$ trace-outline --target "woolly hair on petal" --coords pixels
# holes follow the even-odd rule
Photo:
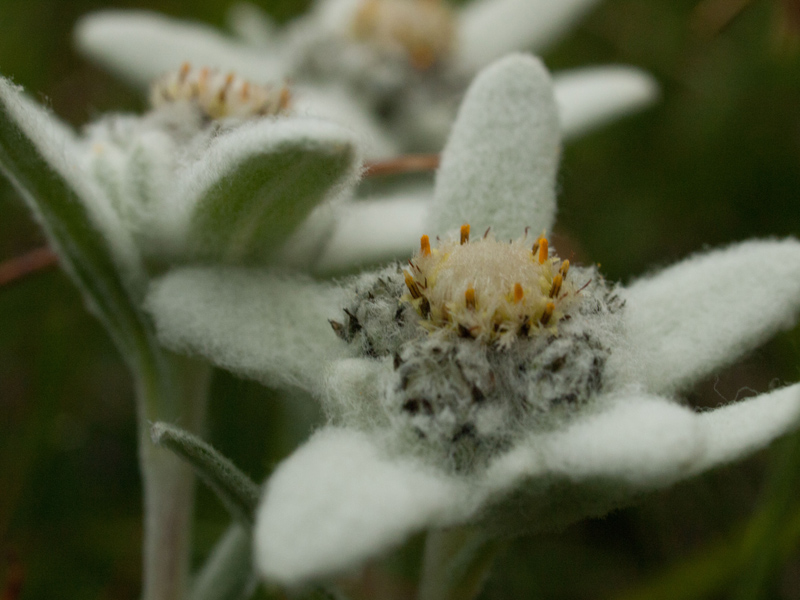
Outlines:
[[[356,140],[350,131],[329,122],[308,117],[273,121],[264,119],[248,127],[238,127],[214,139],[197,162],[184,172],[178,195],[184,202],[176,207],[175,222],[186,224],[188,242],[199,255],[231,263],[239,263],[263,259],[273,255],[315,206],[355,183],[359,176],[361,162]]]
[[[267,485],[258,510],[255,534],[255,559],[257,568],[264,577],[285,585],[295,585],[308,580],[330,576],[355,567],[367,559],[401,542],[412,533],[433,525],[442,525],[465,518],[475,510],[474,497],[467,483],[443,472],[432,470],[409,458],[383,456],[377,442],[362,432],[328,427],[322,430],[279,466]]]
[[[642,382],[653,393],[671,393],[688,386],[760,345],[776,332],[793,326],[800,311],[800,241],[789,239],[781,241],[752,241],[734,245],[726,249],[699,254],[636,282],[620,292],[626,301],[627,351],[622,348],[612,356],[609,364],[623,379]]]
[[[469,88],[462,103],[449,140],[442,154],[442,161],[437,176],[429,226],[435,234],[457,229],[464,223],[470,223],[478,232],[490,226],[497,239],[517,239],[526,225],[538,232],[551,228],[555,214],[555,184],[560,152],[560,136],[558,116],[550,76],[541,61],[529,55],[516,54],[501,59],[480,73]]]
[[[630,113],[646,108],[658,99],[659,86],[651,75],[635,67],[617,65],[576,69],[559,73],[554,76],[554,89],[564,138],[578,137],[608,122]]]
[[[76,148],[77,140],[72,131],[56,117],[25,95],[22,90],[0,77],[0,110],[6,115],[8,128],[17,128],[19,132],[9,133],[6,150],[8,174],[17,185],[25,187],[20,174],[12,172],[11,162],[22,163],[24,145],[20,139],[13,139],[14,135],[24,137],[30,144],[30,149],[38,153],[40,172],[28,174],[27,180],[29,184],[40,186],[52,183],[66,186],[61,191],[72,195],[71,199],[82,204],[87,222],[74,224],[79,227],[94,226],[113,255],[113,260],[123,273],[128,283],[136,287],[145,279],[139,253],[131,237],[106,197],[82,169],[83,165],[78,163],[81,152]],[[70,202],[64,199],[46,198],[43,191],[38,199],[52,203],[61,202],[62,208],[67,209]],[[34,161],[28,159],[23,167],[34,170]],[[65,232],[62,225],[60,233]]]
[[[775,439],[795,429],[800,423],[800,384],[796,384],[778,390],[741,401],[698,415],[697,419],[706,440],[706,451],[701,460],[694,463],[691,468],[691,474],[698,473],[723,464],[731,462],[764,448]]]
[[[501,489],[517,486],[525,479],[534,479],[545,476],[562,477],[573,482],[600,479],[625,483],[644,490],[675,479],[677,475],[702,456],[704,449],[695,413],[666,398],[636,394],[622,394],[614,397],[598,398],[596,412],[589,411],[565,426],[551,432],[536,432],[492,465],[487,475],[492,487]]]
[[[559,37],[598,0],[473,0],[460,10],[459,21],[459,59],[464,69],[476,71],[496,59],[510,52],[522,50],[541,50]]]
[[[417,248],[419,238],[424,232],[430,201],[425,192],[419,194],[355,201],[342,205],[338,212],[333,233],[315,270],[321,273],[342,272],[361,266],[383,262],[387,260],[406,258],[412,255]]]
[[[276,42],[275,38],[278,32],[278,26],[268,13],[259,6],[250,2],[240,1],[231,5],[226,16],[226,21],[230,30],[240,39],[249,45],[264,48],[269,48]]]
[[[344,86],[332,83],[324,85],[318,84],[312,86],[299,84],[293,85],[292,109],[294,114],[323,118],[344,126],[353,131],[358,137],[363,154],[372,160],[393,157],[400,153],[397,141],[393,139],[370,113],[370,109],[358,97],[347,90]]]
[[[691,465],[702,458],[705,450],[702,428],[698,424],[696,414],[668,399],[636,393],[624,393],[613,397],[598,398],[594,413],[591,409],[572,422],[550,432],[531,434],[507,454],[490,466],[486,479],[487,489],[495,491],[489,497],[490,501],[480,513],[483,526],[489,531],[501,536],[558,529],[589,516],[601,516],[614,509],[628,505],[637,497],[688,476]]]
[[[145,278],[140,255],[118,215],[75,157],[79,154],[74,138],[69,130],[5,79],[0,78],[0,171],[10,179],[44,229],[52,248],[59,254],[62,263],[83,292],[91,310],[101,319],[125,355],[132,360],[136,360],[143,346],[149,343],[150,332],[137,304],[143,291]]]
[[[266,54],[220,34],[211,27],[201,24],[191,24],[147,11],[132,11],[111,10],[89,14],[79,21],[74,32],[75,43],[82,53],[139,87],[146,88],[157,77],[176,68],[183,62],[188,61],[212,68],[235,71],[238,75],[256,82],[280,81],[286,74],[280,58]]]
[[[349,356],[346,347],[334,334],[328,320],[337,317],[347,300],[345,292],[336,285],[316,283],[296,276],[272,275],[262,270],[196,268],[173,271],[153,284],[145,306],[154,317],[160,340],[168,347],[183,353],[200,354],[219,366],[275,386],[294,387],[321,393],[324,381],[324,370],[320,367],[330,360]]]

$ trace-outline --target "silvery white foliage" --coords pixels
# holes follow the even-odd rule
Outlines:
[[[781,241],[753,241],[701,254],[614,291],[626,304],[614,311],[591,311],[609,359],[600,366],[601,385],[576,406],[510,437],[510,443],[490,449],[481,461],[456,465],[439,454],[421,450],[422,438],[404,434],[404,420],[391,410],[392,379],[408,346],[400,339],[400,362],[377,347],[343,342],[327,326],[328,319],[343,319],[342,308],[352,307],[355,287],[373,314],[360,313],[348,325],[355,334],[372,319],[385,325],[371,332],[386,343],[403,332],[384,324],[381,290],[394,287],[390,268],[338,286],[250,270],[191,269],[175,271],[155,284],[147,301],[162,340],[176,350],[199,353],[228,368],[276,386],[300,386],[318,396],[331,421],[279,467],[265,487],[256,523],[256,564],[265,578],[292,585],[348,570],[421,530],[474,522],[497,534],[556,527],[587,516],[601,515],[642,495],[756,451],[799,424],[800,385],[796,384],[700,414],[674,400],[677,393],[794,323],[800,307],[800,242],[790,239]],[[542,189],[527,168],[508,173],[507,187],[525,195],[527,207],[505,193],[499,196],[515,210],[494,210],[495,196],[473,197],[476,176],[493,182],[495,163],[481,167],[469,153],[484,154],[474,143],[498,149],[512,162],[515,150],[503,144],[512,127],[538,129],[523,151],[549,165],[558,159],[549,128],[536,126],[546,117],[556,120],[550,79],[538,60],[512,55],[489,67],[476,79],[461,108],[437,181],[435,218],[425,222],[430,234],[442,233],[465,214],[459,200],[466,197],[474,214],[505,233],[529,225],[535,232],[554,220],[553,189]],[[490,100],[496,119],[474,118]],[[430,372],[431,390],[443,389],[439,372]],[[584,317],[572,313],[571,327]],[[503,90],[510,92],[498,107]],[[473,344],[462,337],[453,343]]]
[[[76,26],[76,43],[84,53],[140,86],[185,60],[235,72],[261,83],[288,78],[301,85],[300,101],[307,92],[311,113],[336,118],[373,138],[380,138],[373,117],[380,117],[391,139],[401,139],[406,150],[439,149],[447,136],[462,92],[480,68],[507,52],[541,48],[551,43],[594,4],[596,0],[473,0],[460,8],[452,7],[455,44],[451,54],[428,70],[414,69],[407,59],[395,52],[353,39],[353,21],[364,3],[357,0],[316,0],[308,14],[279,29],[253,5],[235,5],[229,20],[237,38],[228,38],[200,24],[192,24],[141,11],[106,11],[87,16]],[[567,137],[580,134],[607,121],[648,106],[657,97],[657,86],[651,76],[636,68],[619,66],[582,69],[565,73],[563,82],[556,78],[556,97],[561,108],[561,129]],[[323,105],[310,89],[302,87],[306,82],[324,94],[350,98],[336,107]],[[378,156],[391,152],[384,139],[367,149]],[[372,114],[371,118],[353,118],[358,109]]]
[[[352,132],[318,118],[279,116],[246,119],[229,118],[211,120],[189,102],[170,103],[141,115],[109,114],[88,125],[77,135],[53,115],[24,96],[21,91],[4,80],[0,84],[0,96],[11,120],[29,137],[55,172],[68,179],[114,256],[134,288],[144,288],[145,270],[159,269],[168,263],[205,262],[237,263],[279,260],[301,266],[312,264],[328,237],[335,216],[330,206],[315,207],[322,199],[337,197],[359,179],[360,158]],[[302,239],[291,240],[291,235],[302,223]],[[320,180],[311,190],[306,181]]]

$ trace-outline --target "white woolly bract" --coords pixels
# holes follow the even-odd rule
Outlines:
[[[278,26],[269,14],[259,6],[246,1],[238,1],[230,6],[226,15],[226,21],[230,29],[236,36],[249,45],[267,49],[275,43],[278,32]]]
[[[188,237],[193,213],[199,201],[209,189],[214,188],[223,178],[237,170],[241,164],[257,156],[279,155],[284,149],[326,153],[348,149],[351,153],[349,168],[328,192],[325,197],[333,201],[343,190],[353,186],[360,176],[361,161],[356,137],[348,129],[320,119],[299,117],[288,119],[263,119],[244,127],[236,127],[210,141],[203,153],[180,174],[174,201],[164,207],[166,221],[174,224],[178,239],[184,240]],[[321,231],[311,225],[306,233],[320,235],[319,244],[323,243],[328,234],[327,226]],[[271,189],[258,190],[265,195],[263,208],[268,207]],[[202,243],[202,232],[195,232],[197,243]],[[280,186],[277,177],[273,185]],[[285,192],[279,186],[275,192]]]
[[[320,394],[325,377],[323,366],[330,360],[347,357],[352,354],[331,329],[327,319],[338,317],[337,308],[346,302],[345,292],[337,286],[319,284],[294,276],[271,275],[264,271],[230,268],[174,270],[152,286],[146,306],[154,317],[160,339],[165,345],[178,351],[212,357],[215,363],[236,372],[282,387],[297,387]]]
[[[336,214],[336,223],[331,237],[320,257],[316,270],[321,273],[338,272],[364,265],[402,258],[412,255],[424,230],[424,223],[430,201],[429,192],[421,190],[416,194],[401,195],[382,198],[373,196],[368,200],[357,200],[343,204]]]
[[[560,36],[598,0],[472,0],[460,11],[458,28],[459,40],[459,61],[463,69],[474,72],[510,52],[535,49],[540,51]]]
[[[654,275],[635,282],[621,293],[628,303],[626,321],[628,346],[613,357],[609,366],[627,381],[643,381],[649,390],[658,393],[674,393],[729,363],[762,343],[777,331],[792,327],[800,310],[800,241],[788,239],[781,241],[750,241],[712,252],[698,254]]]
[[[621,392],[605,398],[558,430],[530,435],[505,454],[497,457],[482,473],[465,476],[435,469],[411,458],[387,454],[381,437],[350,429],[326,428],[280,466],[268,484],[258,512],[255,541],[257,567],[265,577],[288,586],[340,574],[385,551],[417,531],[476,521],[495,528],[508,519],[506,533],[549,530],[588,515],[600,515],[629,502],[632,498],[735,459],[766,444],[795,427],[800,409],[800,384],[723,408],[700,415],[667,399],[640,393]]]
[[[368,558],[402,541],[410,531],[421,529],[433,522],[453,521],[473,510],[472,494],[466,481],[455,480],[406,458],[385,456],[369,436],[351,429],[328,428],[316,434],[308,443],[280,465],[267,485],[259,509],[255,530],[256,566],[265,577],[289,586],[352,568]]]
[[[293,85],[293,113],[299,117],[305,116],[324,119],[343,126],[354,132],[357,137],[364,156],[372,160],[383,159],[393,157],[401,153],[397,140],[370,114],[369,108],[362,99],[348,91],[346,87],[337,83],[322,85]]]
[[[557,111],[549,75],[540,61],[529,56],[512,55],[497,62],[482,72],[471,85],[462,104],[450,138],[442,154],[442,163],[437,175],[435,195],[429,222],[430,232],[437,234],[453,230],[469,222],[477,233],[491,226],[497,239],[517,239],[521,228],[529,225],[534,232],[551,229],[555,214],[555,180],[560,154],[560,136]]]
[[[73,188],[77,200],[83,204],[92,220],[91,226],[95,227],[102,235],[116,264],[123,275],[123,279],[134,297],[143,294],[145,275],[140,252],[121,218],[78,158],[81,153],[80,144],[73,132],[55,116],[27,97],[20,88],[15,86],[7,79],[0,77],[0,99],[9,115],[31,140],[53,170],[59,174]],[[33,203],[28,204],[38,218],[38,209]]]
[[[178,68],[186,61],[226,71],[233,70],[241,76],[256,81],[280,81],[287,75],[283,59],[274,52],[266,54],[222,35],[208,25],[185,22],[148,11],[121,11],[108,10],[87,15],[78,22],[74,33],[76,44],[83,53],[128,80],[144,88],[156,77]]]
[[[659,87],[655,79],[643,70],[627,66],[617,65],[576,69],[557,73],[554,77],[554,89],[562,131],[565,138],[578,137],[606,122],[640,110],[655,102],[659,95]]]

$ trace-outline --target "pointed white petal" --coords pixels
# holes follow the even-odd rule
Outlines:
[[[659,86],[651,75],[637,68],[620,65],[578,69],[559,73],[554,76],[554,88],[563,133],[566,138],[576,137],[615,119],[644,108],[656,101],[659,93]]]
[[[482,231],[490,225],[499,239],[519,238],[527,225],[537,232],[551,228],[555,212],[555,180],[560,153],[560,138],[558,116],[549,75],[540,60],[524,55],[513,55],[496,62],[477,77],[466,93],[450,138],[442,154],[442,163],[437,176],[430,226],[433,234],[444,233],[469,222],[475,231]]]
[[[608,366],[630,380],[643,382],[651,392],[671,393],[689,385],[761,344],[778,331],[793,326],[800,308],[800,241],[788,239],[783,241],[752,241],[735,245],[726,249],[697,255],[650,277],[635,282],[620,294],[626,300],[625,317],[630,347],[614,352]]]
[[[313,86],[292,85],[292,109],[294,114],[301,116],[319,117],[344,126],[353,131],[359,141],[364,155],[369,159],[378,159],[397,155],[399,151],[398,145],[386,132],[370,113],[370,109],[360,100],[342,88],[334,85]]]
[[[229,9],[227,17],[228,26],[237,37],[250,46],[266,49],[273,45],[278,32],[277,24],[272,19],[262,8],[249,2],[238,2]]]
[[[692,465],[703,457],[705,449],[702,431],[693,412],[666,399],[633,393],[597,400],[607,404],[552,432],[533,432],[510,452],[490,466],[486,479],[489,504],[481,513],[485,526],[501,535],[518,535],[522,531],[534,532],[562,527],[588,516],[601,516],[614,509],[629,504],[642,493],[662,487],[689,475]]]
[[[364,266],[412,256],[418,246],[420,237],[424,232],[425,222],[430,206],[430,199],[420,194],[415,195],[356,201],[342,205],[337,211],[334,232],[322,255],[315,271],[323,273],[341,272]]]
[[[185,170],[179,188],[173,221],[187,227],[187,243],[196,256],[231,263],[261,263],[276,256],[283,244],[318,204],[355,184],[360,174],[361,162],[356,140],[351,132],[333,123],[312,118],[276,118],[240,126],[215,138],[196,162]]]
[[[77,47],[86,55],[132,83],[144,87],[161,74],[178,69],[183,62],[188,61],[196,66],[235,71],[239,75],[260,84],[281,80],[285,75],[281,60],[273,53],[267,54],[224,36],[207,25],[191,24],[146,11],[105,11],[87,15],[79,21],[74,32]]]
[[[687,472],[691,464],[703,455],[704,449],[701,433],[696,422],[696,415],[691,410],[665,398],[632,393],[598,400],[601,404],[595,413],[589,413],[554,431],[533,433],[513,450],[492,464],[489,475],[493,487],[509,488],[524,478],[533,479],[546,475],[565,479],[574,483],[601,478],[628,484],[641,489],[646,489],[675,479],[681,473]]]
[[[258,511],[255,533],[255,559],[257,568],[264,577],[285,585],[294,585],[309,579],[324,577],[349,569],[400,542],[413,532],[468,514],[474,507],[466,482],[428,468],[410,458],[386,458],[375,440],[363,433],[352,430],[328,428],[321,431],[280,466],[268,483]]]
[[[154,284],[147,300],[147,308],[154,317],[160,339],[167,346],[181,352],[200,354],[220,366],[276,386],[294,386],[311,391],[320,391],[324,380],[324,366],[330,360],[348,355],[346,346],[333,331],[327,319],[338,318],[347,301],[345,292],[337,286],[312,282],[298,277],[275,275],[262,271],[242,269],[196,269],[175,270]]]
[[[731,462],[764,448],[775,439],[800,426],[800,384],[796,384],[781,389],[700,414],[697,418],[707,440],[705,456],[692,466],[692,473],[698,473],[722,464]]]
[[[140,254],[122,220],[100,188],[85,169],[86,157],[70,130],[6,79],[0,77],[0,172],[9,178],[45,231],[51,246],[59,255],[63,265],[83,292],[91,310],[101,319],[127,358],[137,360],[148,343],[151,333],[138,305],[146,281]]]
[[[510,52],[524,50],[541,50],[559,37],[598,0],[474,0],[459,11],[459,59],[465,69],[475,72],[492,61]]]

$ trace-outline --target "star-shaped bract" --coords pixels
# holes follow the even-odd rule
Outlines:
[[[800,385],[793,385],[700,414],[674,400],[676,394],[794,323],[800,304],[800,242],[791,239],[748,242],[694,256],[616,291],[625,302],[621,332],[604,367],[604,386],[591,400],[552,427],[525,432],[484,464],[460,471],[420,456],[412,441],[394,443],[393,421],[383,402],[393,358],[368,356],[335,336],[328,321],[340,319],[353,291],[347,287],[255,270],[188,269],[171,273],[155,285],[148,301],[162,340],[177,350],[201,353],[220,365],[273,386],[298,386],[318,396],[331,422],[279,466],[266,485],[256,523],[256,562],[264,577],[289,585],[336,574],[358,565],[418,531],[471,523],[498,534],[545,529],[605,513],[642,495],[752,453],[797,426],[800,415]],[[555,211],[555,181],[559,152],[559,130],[551,80],[539,61],[520,55],[504,58],[482,72],[468,91],[444,154],[426,232],[441,235],[469,220],[478,232],[490,225],[498,239],[515,238],[526,224],[536,232],[551,227]]]

